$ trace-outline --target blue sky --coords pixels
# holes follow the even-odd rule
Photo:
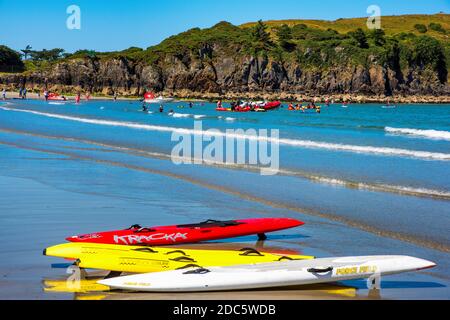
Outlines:
[[[450,14],[450,0],[431,0],[427,1],[417,0],[355,0],[351,1],[339,0],[304,1],[300,0],[224,0],[220,1],[210,0],[130,0],[126,1],[110,0],[0,0],[0,43],[18,50],[29,44],[35,49],[60,47],[70,52],[80,49],[92,49],[100,51],[120,50],[133,46],[145,48],[158,43],[165,38],[194,27],[209,27],[223,20],[238,24],[261,19],[265,20],[280,19],[319,19],[334,20],[340,18],[367,16],[366,10],[369,5],[375,4],[381,7],[382,15],[394,15],[420,13],[436,13],[442,11]],[[65,22],[69,16],[66,12],[68,5],[78,5],[81,10],[81,30],[68,30]]]

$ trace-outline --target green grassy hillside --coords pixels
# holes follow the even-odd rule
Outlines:
[[[450,34],[450,14],[442,14],[426,15],[412,15],[390,16],[383,16],[381,19],[382,28],[387,35],[395,35],[403,33],[413,33],[417,35],[425,34],[439,39],[448,41]],[[304,24],[310,28],[316,28],[324,30],[331,29],[335,30],[340,33],[346,33],[354,30],[358,28],[366,29],[367,18],[355,18],[351,19],[339,19],[335,21],[315,20],[286,20],[268,21],[264,22],[271,30],[284,24],[292,27],[299,24]],[[439,24],[449,32],[446,33],[439,32],[429,28],[430,23]],[[427,27],[427,33],[420,33],[414,26],[421,23]],[[243,24],[241,27],[246,28],[254,27],[257,23],[255,22]]]

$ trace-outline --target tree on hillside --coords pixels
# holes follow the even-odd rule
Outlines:
[[[24,70],[24,65],[20,57],[19,53],[5,46],[1,45],[0,46],[0,72],[20,72]]]
[[[363,30],[360,28],[359,27],[356,31],[350,32],[349,33],[350,36],[356,41],[358,46],[361,48],[369,48],[368,42],[367,41],[367,37]]]
[[[22,53],[23,51],[24,60],[26,60],[31,52],[33,51],[31,49],[33,48],[29,45],[27,45],[26,48],[21,50]]]
[[[378,46],[382,46],[386,43],[385,34],[384,30],[380,29],[375,29],[372,33],[372,37],[375,45]]]
[[[31,51],[30,54],[32,60],[35,61],[54,61],[62,57],[63,53],[64,53],[64,49],[56,48],[54,49],[48,50],[44,49],[41,51]]]
[[[288,51],[292,51],[295,47],[295,46],[292,42],[293,37],[292,32],[292,30],[288,25],[284,24],[279,28],[278,27],[277,34],[278,42],[281,48]]]
[[[430,66],[438,73],[439,79],[444,84],[447,80],[447,73],[448,75],[446,60],[445,52],[444,48],[440,42],[434,38],[427,36],[419,36],[415,42],[415,44],[413,56],[413,60],[416,65],[424,69],[426,66]]]
[[[255,52],[256,54],[261,51],[266,51],[270,50],[271,46],[273,45],[270,38],[270,34],[267,31],[267,26],[261,21],[263,20],[259,20],[255,27],[253,29],[251,33]]]

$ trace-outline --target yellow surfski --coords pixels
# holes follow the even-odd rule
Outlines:
[[[287,256],[269,253],[260,252],[251,248],[245,248],[241,250],[232,251],[228,250],[205,250],[166,248],[159,247],[155,248],[136,246],[129,246],[83,243],[68,243],[48,248],[44,251],[44,255],[69,259],[77,259],[76,264],[81,268],[106,270],[119,272],[140,273],[146,273],[180,269],[192,266],[206,267],[217,266],[230,266],[242,264],[249,264],[280,261],[313,259],[313,256],[293,255]]]

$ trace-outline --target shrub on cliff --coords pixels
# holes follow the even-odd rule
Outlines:
[[[21,59],[21,57],[19,53],[3,45],[0,45],[0,72],[22,72],[24,69],[24,65]]]
[[[430,23],[429,26],[430,29],[440,33],[444,33],[445,35],[446,31],[442,26],[441,24],[437,23]]]
[[[281,48],[285,50],[290,52],[291,51],[295,48],[295,44],[291,41],[293,40],[292,31],[290,27],[285,24],[284,24],[277,30],[277,34],[278,42]]]
[[[414,52],[412,58],[414,63],[419,67],[424,68],[430,66],[438,73],[440,81],[444,84],[447,80],[447,65],[445,52],[444,48],[441,43],[437,40],[431,37],[427,36],[418,37],[414,44]]]
[[[357,29],[357,30],[350,32],[349,31],[349,35],[356,41],[356,43],[359,47],[364,49],[369,48],[369,45],[367,41],[367,37],[363,30],[360,28]]]
[[[413,27],[419,32],[422,33],[426,33],[428,30],[426,26],[422,24],[417,24]]]

